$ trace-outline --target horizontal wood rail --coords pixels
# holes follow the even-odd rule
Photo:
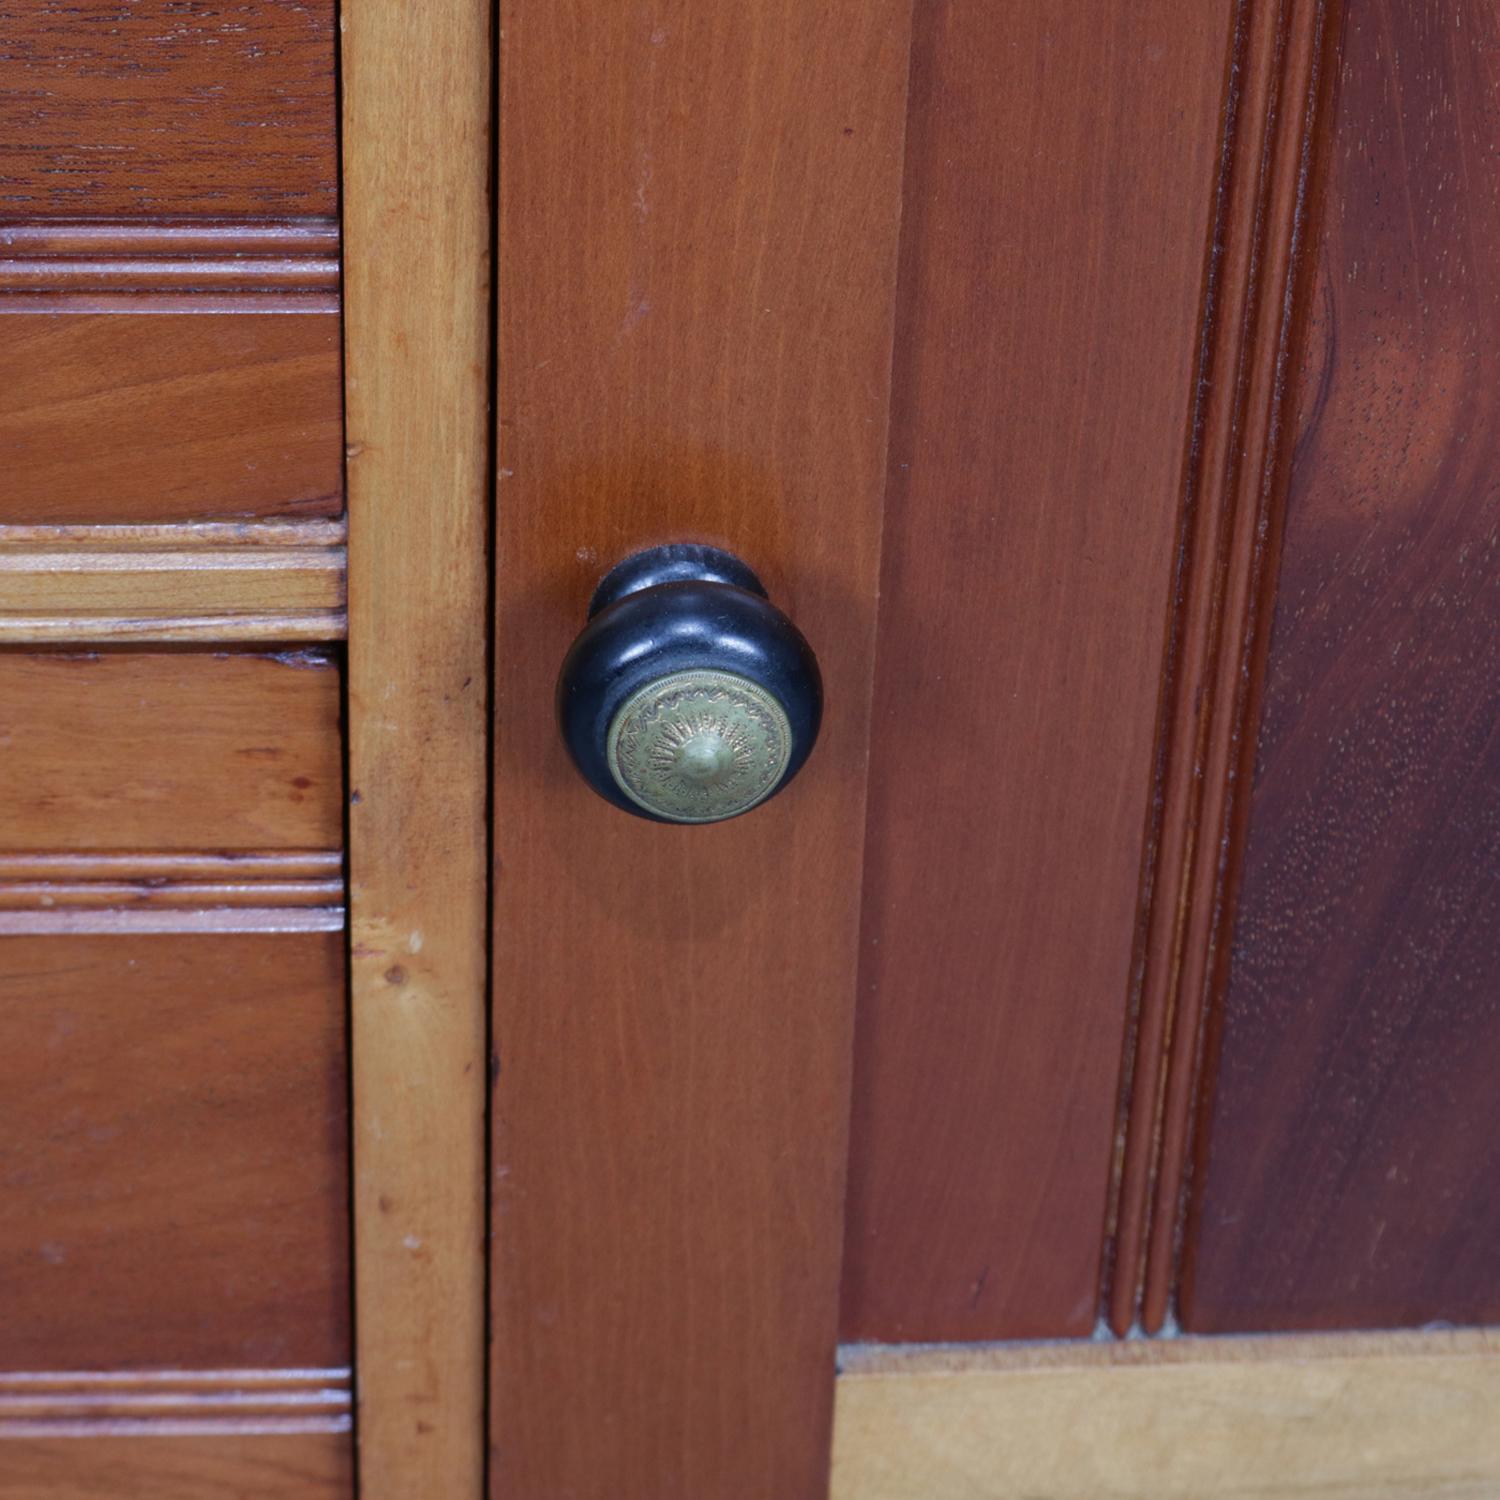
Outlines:
[[[1198,1500],[1202,1497],[1395,1500],[1491,1496],[1500,1486],[1500,1331],[1461,1331],[995,1346],[845,1346],[837,1387],[831,1500],[1010,1500],[1021,1495],[1056,1500]]]
[[[344,523],[340,521],[110,526],[0,526],[0,644],[42,644],[72,642],[292,642],[341,640],[346,633]]]

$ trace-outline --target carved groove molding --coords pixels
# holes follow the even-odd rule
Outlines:
[[[266,1369],[191,1372],[165,1371],[26,1373],[0,1373],[0,1440],[16,1438],[247,1435],[343,1433],[352,1429],[352,1376],[347,1368],[328,1369]]]
[[[225,298],[243,297],[245,310],[272,311],[268,297],[295,311],[315,311],[336,300],[339,286],[339,234],[335,219],[312,218],[249,222],[192,220],[0,223],[0,311],[53,309],[69,311],[226,310]]]
[[[1272,553],[1290,456],[1282,436],[1286,387],[1307,307],[1300,283],[1314,185],[1314,141],[1330,79],[1336,0],[1241,0],[1220,168],[1219,210],[1207,278],[1198,389],[1180,525],[1179,561],[1158,720],[1157,778],[1142,881],[1142,915],[1120,1096],[1120,1125],[1102,1295],[1104,1319],[1116,1335],[1170,1328],[1207,1018],[1226,949],[1241,840],[1236,827],[1237,798],[1255,738],[1257,657],[1269,621]]]
[[[298,642],[339,640],[345,636],[345,523],[329,521],[133,526],[0,526],[0,645],[108,642]]]
[[[0,853],[0,934],[46,934],[339,931],[344,925],[343,857],[340,851],[175,853],[109,851],[77,853]]]

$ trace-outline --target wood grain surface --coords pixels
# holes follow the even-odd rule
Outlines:
[[[847,1350],[838,1386],[832,1500],[1204,1500],[1489,1500],[1500,1483],[1500,1429],[1492,1418],[1500,1395],[1500,1341],[1490,1332],[993,1347]]]
[[[202,1500],[206,1496],[234,1495],[237,1500],[348,1500],[353,1493],[354,1445],[349,1433],[314,1432],[287,1434],[222,1434],[179,1436],[100,1436],[83,1443],[72,1437],[40,1437],[9,1440],[0,1445],[0,1470],[9,1500],[120,1500],[121,1496],[148,1495],[154,1500]]]
[[[356,1270],[359,1389],[359,1491],[364,1500],[477,1500],[483,1489],[488,761],[489,465],[491,7],[468,0],[347,0],[341,5],[350,587],[349,667],[350,865]]]
[[[345,635],[345,528],[341,521],[226,526],[84,527],[0,526],[0,643],[154,641],[333,641]]]
[[[5,0],[0,13],[0,217],[202,214],[231,215],[334,214],[337,206],[334,0],[236,0],[225,6],[162,0]]]
[[[1490,0],[1373,1],[1349,7],[1309,351],[1301,377],[1298,426],[1229,987],[1223,1005],[1217,1083],[1192,1227],[1182,1321],[1198,1331],[1487,1321],[1500,1316],[1500,1007],[1500,864],[1500,495],[1495,480],[1500,439],[1500,159],[1500,9]]]
[[[320,293],[218,300],[202,291],[186,298],[122,293],[112,308],[79,293],[0,297],[0,355],[8,374],[0,388],[0,459],[5,466],[0,522],[108,523],[165,522],[239,517],[336,515],[342,508],[342,428],[338,298]]]
[[[1254,734],[1252,666],[1268,622],[1272,536],[1286,489],[1291,374],[1305,329],[1309,223],[1315,216],[1338,29],[1324,0],[1291,0],[1265,5],[1239,4],[1210,269],[1203,314],[1204,333],[1164,672],[1156,772],[1142,885],[1145,920],[1139,938],[1121,1093],[1121,1154],[1105,1273],[1106,1313],[1113,1332],[1160,1332],[1170,1316],[1181,1238],[1181,1205],[1196,1108],[1209,995],[1219,981],[1228,939],[1228,890],[1240,845],[1229,838],[1244,781],[1239,763]]]
[[[0,1114],[0,1174],[7,1210],[0,1220],[0,1365],[11,1371],[118,1370],[135,1366],[209,1369],[346,1365],[350,1359],[348,1241],[347,1092],[342,934],[8,937],[0,947]]]
[[[5,811],[0,847],[12,851],[337,849],[343,844],[339,669],[328,655],[306,650],[279,654],[97,651],[0,654],[0,805]]]
[[[843,1325],[845,1338],[956,1340],[1088,1333],[1094,1322],[1162,653],[1190,423],[1232,7],[1221,0],[1037,1],[1013,6],[921,6],[915,48],[872,763]]]
[[[286,907],[342,910],[344,899],[341,850],[313,851],[163,854],[150,852],[0,854],[0,911],[121,910],[143,909],[221,911],[227,908],[269,910]]]
[[[186,1371],[156,1369],[0,1372],[0,1439],[171,1435],[182,1436],[222,1433],[346,1432],[351,1429],[352,1373],[347,1367],[272,1368]],[[8,1449],[0,1442],[0,1474],[4,1473]]]
[[[839,0],[819,6],[592,3],[573,9],[509,0],[501,6],[499,465],[497,558],[491,1494],[510,1500],[809,1500],[824,1493],[836,1318],[868,719],[885,455],[909,10],[905,0]],[[633,549],[674,539],[718,543],[750,562],[819,653],[828,701],[821,741],[794,786],[749,817],[704,828],[646,824],[599,801],[570,768],[552,717],[553,680],[601,573]]]
[[[110,220],[0,224],[0,293],[152,292],[339,291],[339,237],[337,220],[307,217],[278,221]]]

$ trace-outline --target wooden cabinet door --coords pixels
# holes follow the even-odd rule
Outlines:
[[[955,1496],[1484,1495],[1500,1489],[1496,1109],[1500,979],[1495,401],[1500,25],[1498,0],[741,0],[556,0],[106,5],[22,8],[0,53],[0,823],[0,1496],[427,1500],[946,1500]],[[558,676],[602,579],[625,558],[675,544],[733,554],[817,656],[822,723],[805,768],[740,817],[685,823],[636,817],[612,709],[567,750],[558,722]],[[643,672],[663,617],[640,601],[616,665]]]
[[[1205,1493],[1231,1464],[1250,1493],[1455,1493],[1464,1473],[1500,1484],[1500,1460],[1475,1417],[1495,1378],[1483,1335],[1376,1334],[1495,1318],[1494,997],[1496,586],[1490,436],[1498,12],[1489,0],[1317,3],[538,5],[500,5],[492,971],[490,1489],[497,1496],[823,1496],[848,1497]],[[568,761],[553,718],[553,682],[602,575],[627,555],[673,541],[713,545],[743,557],[817,650],[827,694],[822,738],[796,783],[740,819],[700,828],[641,821],[595,797]],[[1389,1416],[1421,1386],[1434,1391],[1433,1441],[1400,1449]],[[1244,1343],[1205,1336],[1314,1331],[1330,1338]]]

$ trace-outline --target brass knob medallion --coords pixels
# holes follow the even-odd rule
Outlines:
[[[627,797],[653,815],[675,822],[714,822],[748,810],[775,791],[789,763],[792,740],[789,718],[776,698],[757,683],[737,674],[711,669],[687,670],[647,683],[625,701],[609,727],[606,758],[614,780]]]
[[[733,555],[703,543],[668,543],[630,555],[610,569],[593,593],[587,624],[573,643],[559,673],[556,698],[559,728],[569,753],[588,785],[604,799],[634,816],[662,823],[705,824],[735,817],[779,794],[798,773],[817,741],[823,705],[821,678],[813,650],[791,620],[770,602],[755,572]]]

